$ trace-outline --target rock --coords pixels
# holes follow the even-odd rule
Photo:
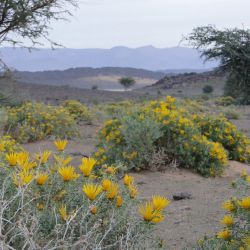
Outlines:
[[[190,211],[191,209],[192,208],[188,206],[187,206],[180,207],[180,210],[185,211]]]
[[[191,194],[187,192],[182,192],[180,193],[174,194],[173,196],[173,200],[177,200],[190,199],[192,198]]]
[[[147,184],[143,181],[141,181],[137,182],[138,185],[142,185]]]

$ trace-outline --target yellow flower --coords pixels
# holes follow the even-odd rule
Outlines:
[[[62,176],[64,181],[70,181],[78,178],[80,175],[75,172],[75,168],[72,166],[64,166],[66,167],[61,167],[58,169],[58,173]]]
[[[36,154],[36,159],[42,163],[40,164],[44,164],[47,163],[48,160],[51,154],[51,152],[49,151],[43,151],[42,153],[38,154]]]
[[[54,143],[58,151],[64,151],[68,143],[68,141],[66,140],[55,140]]]
[[[48,174],[46,173],[39,173],[36,179],[36,183],[39,185],[44,185],[44,184],[48,178]]]
[[[137,196],[138,192],[137,187],[133,185],[131,185],[129,186],[130,198],[135,198]]]
[[[96,160],[92,158],[83,158],[82,161],[82,165],[79,166],[81,167],[79,167],[81,171],[84,175],[86,177],[88,177],[90,175],[93,168],[96,163]]]
[[[27,162],[29,161],[29,152],[24,151],[22,152],[17,153],[17,163],[21,166]]]
[[[147,202],[146,204],[139,206],[139,212],[145,221],[150,222],[158,223],[162,221],[164,218],[164,217],[159,210],[155,210],[153,204],[151,202]]]
[[[132,184],[134,180],[134,177],[130,176],[126,174],[124,177],[123,181],[125,186],[126,184],[128,186]]]
[[[250,183],[250,176],[247,176],[246,179],[246,181]]]
[[[222,209],[223,208],[228,211],[231,212],[235,210],[235,206],[233,202],[230,200],[225,201],[222,205]]]
[[[102,192],[102,187],[100,185],[96,184],[88,183],[83,186],[82,190],[85,194],[91,201],[95,200],[98,195]]]
[[[231,237],[231,232],[227,230],[224,230],[217,233],[217,238],[224,239],[225,240]]]
[[[93,215],[95,215],[97,212],[97,207],[95,206],[91,206],[90,210]]]
[[[13,175],[13,181],[15,185],[19,186],[23,186],[28,184],[32,181],[34,177],[32,173],[26,170],[22,170],[19,174],[15,173]]]
[[[17,164],[18,157],[16,153],[8,153],[10,154],[6,154],[6,160],[10,166],[16,166]]]
[[[109,189],[112,182],[108,179],[104,179],[102,182],[102,187],[104,191],[107,191]]]
[[[0,152],[3,152],[5,149],[5,143],[3,142],[1,143],[0,144]]]
[[[111,174],[115,174],[116,172],[116,168],[112,167],[108,167],[106,170],[107,173]]]
[[[110,199],[114,199],[116,195],[117,195],[119,191],[119,187],[117,183],[114,183],[112,182],[108,190],[107,189],[106,198]]]
[[[166,101],[171,104],[175,102],[175,98],[174,98],[170,96],[166,96]]]
[[[231,215],[228,215],[224,216],[224,217],[221,221],[221,223],[227,226],[229,226],[233,225],[234,221],[232,216]]]
[[[66,206],[61,205],[60,209],[59,207],[59,212],[62,219],[62,220],[67,221],[69,217],[67,214],[67,211]]]
[[[39,210],[43,210],[45,206],[44,203],[39,203],[38,202],[37,207]]]
[[[250,207],[250,197],[246,197],[242,198],[242,199],[238,201],[238,203],[241,207],[245,209],[249,209]]]
[[[22,169],[29,170],[37,166],[36,162],[32,161],[33,162],[29,162],[27,159],[27,161],[20,163],[19,164]]]
[[[162,196],[153,196],[152,199],[152,203],[154,207],[154,209],[159,210],[161,210],[168,206],[170,202],[169,200]]]
[[[118,195],[116,199],[116,205],[117,207],[121,207],[123,202],[122,196]]]
[[[54,157],[57,163],[60,167],[64,167],[72,161],[72,158],[70,157],[65,158],[63,157],[54,155]]]
[[[244,169],[241,173],[241,177],[244,178],[248,177],[247,176],[247,171]]]

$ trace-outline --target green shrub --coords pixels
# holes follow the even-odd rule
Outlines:
[[[208,94],[212,93],[214,90],[212,86],[210,85],[205,85],[203,88],[203,93]]]
[[[95,155],[98,159],[98,164],[114,164],[118,162],[122,162],[130,168],[141,169],[150,167],[149,163],[153,153],[163,150],[166,152],[166,162],[170,160],[177,160],[180,166],[192,169],[204,175],[218,175],[222,173],[223,169],[227,162],[227,153],[219,142],[212,142],[206,136],[201,133],[200,129],[193,120],[192,114],[182,107],[178,107],[174,104],[175,99],[168,96],[166,101],[154,101],[147,104],[135,111],[131,111],[128,116],[120,116],[115,119],[107,121],[99,134],[99,139],[98,150]]]
[[[74,100],[67,100],[62,103],[62,105],[72,116],[75,120],[79,122],[80,121],[84,121],[90,123],[91,121],[91,115],[89,110],[87,106],[83,105],[81,102]]]
[[[227,119],[238,120],[240,117],[239,112],[231,108],[226,108],[228,109],[225,109],[224,113],[223,111],[224,114]]]
[[[115,103],[108,103],[99,107],[102,110],[110,116],[116,116],[120,114],[121,113],[125,113],[123,112],[131,110],[132,107],[134,107],[134,103],[130,101],[126,100],[124,101],[123,101]]]
[[[108,249],[112,250],[119,249],[144,249],[147,244],[150,249],[155,249],[155,242],[151,234],[155,224],[161,222],[164,218],[164,209],[170,202],[164,197],[159,197],[165,204],[155,207],[153,198],[148,201],[151,211],[145,211],[144,206],[137,198],[137,189],[131,176],[125,176],[122,184],[115,175],[116,167],[112,168],[113,172],[103,170],[97,175],[94,158],[83,158],[79,167],[71,163],[72,158],[66,154],[65,147],[68,141],[56,141],[57,153],[53,153],[49,151],[40,152],[33,157],[27,152],[15,151],[11,154],[6,154],[6,150],[0,152],[0,163],[1,167],[0,180],[0,206],[1,249]],[[60,142],[64,145],[63,149],[59,146]],[[140,211],[138,215],[138,204]]]
[[[40,103],[26,103],[20,106],[11,108],[8,109],[8,117],[5,128],[5,133],[10,135],[19,142],[22,143],[31,142],[43,139],[49,136],[52,136],[66,138],[70,138],[76,136],[78,133],[76,127],[76,123],[74,119],[70,114],[64,107],[58,106],[51,106]]]
[[[235,103],[235,99],[233,97],[229,96],[225,96],[223,97],[219,97],[215,99],[215,104],[222,106],[229,106]]]
[[[98,145],[106,148],[105,153],[105,157],[102,155],[100,159],[99,158],[100,163],[112,164],[116,163],[121,162],[130,169],[137,169],[137,170],[149,167],[148,165],[155,151],[155,144],[156,140],[162,136],[162,132],[160,126],[156,126],[155,122],[149,117],[145,119],[138,114],[134,113],[133,115],[126,115],[119,118],[121,119],[108,120],[105,124],[105,126],[100,133],[100,138],[104,138],[103,144]],[[97,152],[95,156],[100,157],[99,152]]]
[[[230,122],[224,117],[222,116],[199,115],[201,116],[195,116],[195,120],[197,124],[201,129],[201,133],[207,137],[212,141],[221,143],[226,150],[227,150],[229,154],[229,158],[233,160],[238,160],[242,162],[250,162],[250,148],[249,150],[250,143],[249,139],[241,132]]]

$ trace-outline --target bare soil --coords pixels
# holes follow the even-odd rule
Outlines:
[[[244,169],[250,172],[250,167],[246,165],[235,162],[231,162],[223,177],[211,178],[204,178],[198,175],[182,169],[177,169],[173,170],[169,169],[163,172],[142,172],[133,174],[139,187],[140,193],[142,199],[148,199],[155,194],[159,194],[167,197],[172,200],[166,212],[166,218],[164,222],[158,225],[154,235],[165,241],[164,242],[164,249],[170,249],[177,250],[185,248],[188,249],[192,249],[195,245],[198,239],[199,239],[206,235],[211,236],[221,229],[222,227],[219,222],[225,213],[221,207],[221,204],[227,199],[234,195],[234,190],[231,186],[231,182],[240,175],[240,172]],[[177,194],[181,192],[187,192],[191,194],[192,198],[183,200],[175,201],[172,198],[174,194]]]

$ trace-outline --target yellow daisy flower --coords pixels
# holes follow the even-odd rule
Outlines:
[[[240,206],[245,209],[250,209],[250,197],[246,197],[242,198],[242,199],[238,201],[239,206]]]
[[[64,181],[69,181],[77,179],[80,175],[75,172],[75,168],[72,166],[67,166],[63,167],[60,167],[58,170],[58,172],[62,177]]]
[[[122,196],[118,195],[116,198],[116,205],[117,207],[121,207],[123,202]]]
[[[129,186],[130,198],[135,198],[137,196],[138,192],[137,187],[133,185],[131,185]]]
[[[225,240],[230,238],[231,236],[231,232],[228,230],[224,230],[217,233],[217,238],[224,239]]]
[[[48,163],[47,162],[51,154],[51,151],[43,151],[42,153],[38,154],[35,155],[36,159],[42,164]]]
[[[224,216],[224,217],[221,221],[221,223],[227,226],[229,226],[233,225],[234,221],[233,217],[231,215],[228,215]]]
[[[230,200],[225,201],[222,205],[222,209],[223,208],[228,211],[231,212],[235,210],[235,206],[233,202]]]
[[[102,187],[100,185],[96,184],[88,183],[83,186],[82,190],[85,194],[91,201],[95,200],[98,195],[102,192]]]
[[[58,151],[64,151],[68,143],[68,141],[66,140],[56,140],[55,139],[54,144],[56,147]]]
[[[79,168],[80,168],[81,171],[85,177],[88,177],[90,175],[93,168],[96,163],[96,160],[93,158],[83,158],[82,161],[82,163]]]
[[[16,166],[17,165],[18,155],[15,153],[8,153],[10,154],[6,154],[5,159],[6,157],[6,160],[10,166]]]
[[[26,170],[22,170],[21,172],[17,174],[18,173],[14,173],[13,176],[13,181],[16,186],[24,186],[28,184],[33,180],[34,176],[32,173]]]
[[[106,191],[110,188],[111,182],[112,184],[111,180],[107,179],[103,179],[102,183],[102,187],[104,191]]]
[[[155,210],[153,204],[150,202],[148,202],[143,205],[139,206],[139,212],[145,221],[150,222],[158,223],[162,221],[164,218],[164,217],[159,210]]]
[[[158,196],[160,195],[156,196],[153,196],[152,199],[152,203],[154,207],[154,209],[159,210],[161,210],[168,206],[170,202],[169,200],[162,196]]]
[[[127,174],[126,174],[123,179],[124,185],[127,185],[128,186],[133,184],[134,178],[135,177],[130,176]]]
[[[44,185],[48,178],[48,174],[46,173],[39,173],[36,179],[36,183],[39,185]]]
[[[112,182],[108,190],[107,189],[106,198],[110,199],[114,199],[118,193],[119,191],[119,187],[117,183],[114,183]]]

